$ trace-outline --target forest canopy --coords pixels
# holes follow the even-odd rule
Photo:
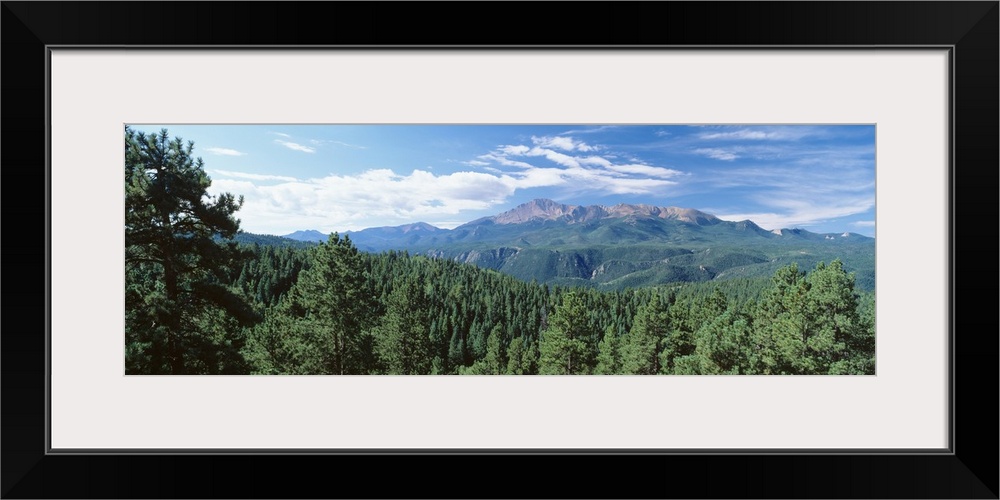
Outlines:
[[[376,253],[361,252],[347,234],[334,233],[317,245],[281,245],[265,237],[239,243],[241,198],[228,193],[209,196],[211,181],[200,158],[193,158],[194,145],[169,136],[166,130],[148,135],[125,128],[126,240],[126,310],[125,357],[127,374],[469,374],[488,375],[581,374],[875,374],[874,293],[856,290],[854,277],[838,258],[803,270],[794,263],[781,268],[768,278],[743,278],[697,283],[671,283],[613,291],[555,286],[520,280],[505,274],[454,261],[390,250]]]

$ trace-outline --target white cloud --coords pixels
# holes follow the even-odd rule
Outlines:
[[[241,152],[234,149],[214,147],[205,148],[207,152],[217,155],[230,156],[244,156],[248,153]]]
[[[589,152],[597,149],[567,137],[535,137],[531,138],[535,146],[515,145],[500,146],[493,152],[478,156],[479,159],[492,161],[502,166],[515,166],[523,170],[503,174],[514,188],[555,187],[579,193],[588,192],[600,192],[604,194],[662,194],[665,187],[676,185],[675,181],[663,180],[681,175],[680,171],[646,164],[638,160],[619,165],[612,161],[614,154],[577,156],[565,153],[574,151]],[[544,158],[559,167],[542,167],[511,159],[511,156]],[[561,152],[543,146],[549,146],[565,151]],[[498,173],[499,170],[489,169]]]
[[[722,149],[714,148],[700,148],[694,150],[695,153],[719,160],[730,161],[740,158],[736,154]]]
[[[257,233],[286,234],[297,229],[317,229],[322,231],[355,230],[381,225],[427,220],[453,219],[457,214],[470,210],[485,210],[505,201],[523,182],[511,177],[477,172],[457,172],[439,176],[424,170],[415,170],[405,175],[384,168],[352,175],[332,175],[321,178],[301,180],[280,176],[265,176],[225,171],[223,177],[213,181],[209,194],[227,192],[244,196],[245,202],[237,217],[244,221],[244,230]],[[281,181],[276,184],[263,184],[259,181]]]
[[[682,174],[682,172],[676,170],[660,167],[651,166],[642,164],[629,164],[625,165],[611,165],[607,166],[608,169],[617,172],[628,174],[644,175],[653,177],[664,178],[671,178]]]
[[[552,187],[566,184],[567,180],[564,176],[565,172],[563,169],[553,168],[531,168],[524,171],[510,173],[503,176],[511,185],[518,189],[523,189],[539,187]]]
[[[531,149],[527,146],[523,145],[506,145],[498,148],[498,151],[504,154],[517,156],[526,154]]]
[[[519,156],[544,157],[553,162],[568,167],[579,167],[580,165],[576,158],[544,147],[537,146],[530,148],[524,145],[506,145],[499,148],[494,154],[482,155],[478,158],[491,159],[499,163],[507,165],[504,160],[511,161],[506,159],[506,155]],[[563,148],[569,145],[569,150],[573,149],[571,138],[561,137],[551,138],[547,137],[543,138],[531,137],[536,144],[551,144],[557,147]],[[531,166],[525,163],[521,163],[517,165],[511,164],[508,166],[520,166],[523,168],[527,168]]]
[[[545,147],[561,149],[567,151],[573,151],[575,148],[574,140],[570,137],[563,136],[555,137],[534,137],[533,135],[532,140],[536,145],[540,145]]]
[[[596,156],[591,156],[587,157],[578,158],[578,160],[581,164],[588,165],[594,165],[603,167],[607,168],[612,166],[612,162],[604,157]]]
[[[580,164],[574,157],[548,149],[536,147],[527,152],[527,156],[542,156],[553,162],[566,167],[579,168]]]
[[[355,149],[367,149],[366,146],[357,145],[348,143],[341,141],[336,140],[314,139],[309,139],[308,142],[313,145],[320,146],[326,144],[332,144],[350,148]]]
[[[874,227],[875,225],[875,221],[873,220],[865,220],[863,221],[856,221],[852,223],[853,225],[861,227]]]
[[[744,140],[759,141],[763,140],[780,141],[794,141],[811,136],[823,136],[827,134],[824,128],[808,126],[752,126],[733,130],[732,127],[725,127],[721,130],[709,131],[698,134],[699,139],[710,140]]]
[[[453,229],[469,221],[460,221],[449,220],[445,221],[433,221],[427,223],[433,226],[444,229]]]
[[[544,148],[554,148],[566,151],[576,151],[585,152],[596,151],[598,148],[576,140],[568,136],[557,136],[553,137],[545,136],[541,137],[531,136],[532,142],[537,146]]]
[[[277,132],[270,132],[271,134],[287,138],[291,138],[291,135],[285,133]]]
[[[613,156],[593,152],[595,148],[566,136],[534,138],[535,145],[506,145],[462,163],[476,169],[437,175],[428,167],[405,174],[388,169],[375,169],[355,174],[333,175],[310,179],[217,170],[219,178],[212,186],[213,193],[228,191],[245,197],[245,203],[238,216],[254,225],[244,225],[244,229],[251,232],[283,234],[299,229],[316,229],[324,232],[362,229],[367,227],[402,224],[417,221],[445,221],[466,220],[469,212],[482,212],[505,202],[518,190],[537,188],[557,188],[561,193],[638,194],[653,194],[661,196],[678,183],[671,179],[683,173],[676,170],[647,164],[637,160],[616,164]],[[316,151],[311,147],[277,138],[276,143],[291,149],[310,153]],[[537,158],[539,165],[522,161],[529,158]]]
[[[676,182],[658,179],[623,177],[619,174],[603,170],[580,168],[534,168],[528,170],[509,174],[509,184],[517,189],[540,187],[559,187],[576,192],[598,191],[607,194],[662,194],[663,187],[674,186]]]
[[[653,134],[659,137],[665,137],[670,135],[672,134],[668,131],[664,130],[658,130]]]
[[[525,162],[515,160],[511,160],[502,155],[485,154],[477,157],[481,159],[491,160],[501,165],[515,167],[531,169],[535,166]]]
[[[856,197],[837,199],[824,198],[814,199],[789,199],[778,196],[763,197],[759,200],[763,205],[781,210],[772,212],[716,214],[719,218],[726,220],[739,221],[747,219],[751,220],[763,228],[771,230],[775,229],[790,228],[814,225],[838,218],[865,212],[873,208],[875,204],[874,197],[870,195],[861,195]]]
[[[754,130],[743,129],[731,132],[720,132],[701,134],[698,136],[703,139],[747,139],[758,140],[771,138],[775,138],[777,134]]]
[[[874,146],[815,147],[810,145],[793,144],[782,148],[770,146],[740,146],[723,149],[707,149],[699,153],[726,159],[725,153],[756,160],[743,165],[706,169],[690,181],[701,185],[699,189],[723,193],[735,188],[738,193],[732,202],[743,199],[743,207],[715,212],[720,218],[735,220],[749,219],[768,229],[806,227],[829,223],[848,216],[870,218],[875,203]],[[864,222],[837,221],[835,225],[844,226],[865,227]]]
[[[562,132],[558,135],[566,135],[581,134],[594,133],[601,132],[606,130],[618,128],[618,125],[603,125],[592,128],[586,129],[576,129]]]
[[[677,184],[676,182],[664,180],[641,179],[630,178],[626,179],[606,179],[605,190],[615,194],[663,194],[663,189]]]
[[[227,177],[240,178],[244,179],[268,181],[278,181],[293,182],[299,180],[294,177],[274,175],[248,173],[223,170],[212,170],[212,174],[218,174]]]
[[[275,142],[290,149],[303,152],[310,153],[315,153],[315,148],[310,147],[306,146],[293,142],[276,139]]]

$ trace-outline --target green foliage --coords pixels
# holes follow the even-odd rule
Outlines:
[[[487,350],[484,358],[485,370],[487,374],[501,374],[505,373],[507,364],[506,357],[503,347],[503,330],[500,325],[496,325],[490,332],[487,342]]]
[[[753,252],[666,250],[641,245],[590,249],[585,252],[547,250],[517,254],[521,266],[549,265],[569,286],[521,281],[510,275],[466,264],[391,251],[376,254],[361,252],[351,238],[335,233],[318,245],[289,245],[278,239],[256,238],[238,245],[231,240],[239,221],[202,231],[193,214],[216,220],[214,213],[239,208],[232,197],[198,198],[215,209],[193,208],[192,196],[174,218],[173,233],[164,229],[159,210],[177,203],[156,203],[156,168],[137,167],[140,150],[153,159],[159,139],[133,137],[127,221],[126,373],[383,374],[873,374],[875,367],[875,305],[873,293],[855,291],[856,281],[840,260],[817,262],[809,274]],[[725,280],[628,288],[619,286],[648,272],[655,280],[688,279],[690,270],[706,263],[742,267],[775,266],[769,279],[750,274]],[[191,150],[169,140],[162,156],[184,164]],[[190,165],[188,188],[169,191],[184,193],[206,187],[207,177]],[[615,286],[604,292],[600,286],[581,287],[595,271]],[[671,262],[643,267],[637,257]],[[488,256],[508,261],[515,248]],[[589,234],[595,237],[613,229],[594,226]]]
[[[773,278],[773,287],[756,312],[751,361],[754,370],[759,373],[798,374],[874,374],[874,322],[864,320],[859,312],[858,294],[854,291],[854,275],[845,272],[839,259],[827,264],[821,263],[807,276],[793,265],[780,270]]]
[[[609,293],[578,289],[546,288],[468,266],[404,255],[355,253],[348,240],[335,238],[323,248],[316,248],[304,259],[299,281],[272,306],[258,309],[266,320],[253,328],[241,328],[224,314],[204,314],[198,327],[211,342],[191,345],[192,366],[202,372],[232,372],[237,365],[220,361],[232,356],[246,331],[246,345],[241,351],[251,373],[279,374],[356,373],[430,374],[656,374],[874,374],[874,295],[853,293],[850,277],[836,261],[802,274],[795,265],[780,269],[757,301],[739,299],[752,295],[730,287],[651,289]],[[142,373],[157,352],[135,342],[129,348],[130,372]],[[260,251],[253,263],[273,259]],[[158,296],[152,293],[145,299],[157,304]]]
[[[506,374],[513,375],[522,375],[529,372],[522,364],[522,359],[524,355],[525,349],[523,346],[523,338],[517,337],[512,340],[508,348],[508,363],[506,369]]]
[[[125,289],[126,321],[125,332],[126,372],[132,374],[151,374],[238,373],[246,370],[239,352],[243,343],[241,328],[256,320],[254,314],[231,285],[232,274],[239,265],[240,254],[231,239],[239,229],[239,220],[233,216],[244,201],[226,193],[213,197],[206,192],[211,183],[200,158],[193,158],[194,143],[184,144],[180,138],[171,139],[165,129],[158,134],[148,135],[125,127]]]
[[[311,262],[311,258],[307,250],[290,246],[249,244],[241,247],[244,254],[242,267],[234,283],[247,297],[260,306],[266,307],[276,305],[298,279],[299,274],[307,263]]]
[[[875,374],[875,354],[876,350],[875,335],[875,294],[866,292],[858,297],[858,326],[853,335],[844,340],[847,346],[846,355],[842,361],[831,366],[831,374]]]
[[[747,358],[748,349],[746,345],[750,330],[748,320],[738,313],[731,310],[727,310],[719,316],[709,321],[705,322],[695,335],[697,339],[696,344],[695,357],[698,362],[697,374],[745,374],[750,373]]]
[[[284,256],[284,268],[288,274],[298,274],[298,279],[278,306],[269,310],[268,320],[251,331],[245,355],[257,371],[269,373],[273,366],[284,366],[283,373],[298,373],[303,368],[287,369],[288,361],[310,368],[304,373],[325,374],[366,374],[375,364],[369,332],[377,308],[362,256],[349,239],[335,233],[330,235],[328,241],[312,248],[305,257],[310,265],[300,273],[291,272],[303,266],[296,263],[294,251],[286,248],[262,251],[257,255],[266,268],[273,255]],[[290,337],[288,331],[299,332]],[[274,301],[273,293],[267,296]]]
[[[621,341],[613,328],[609,326],[605,331],[603,337],[598,346],[597,364],[594,370],[594,374],[617,374],[622,373],[621,368],[622,364],[621,353]]]
[[[321,337],[324,348],[327,373],[338,374],[360,373],[363,368],[371,364],[371,354],[365,351],[366,341],[363,332],[369,328],[375,307],[373,293],[368,286],[367,273],[360,253],[347,236],[341,237],[335,232],[327,240],[312,250],[310,268],[302,272],[291,292],[292,309],[316,324],[322,333]]]
[[[238,243],[250,246],[282,248],[307,249],[316,246],[317,242],[300,241],[278,236],[256,234],[240,231],[232,238]]]
[[[799,230],[787,231],[780,236],[744,222],[719,221],[713,224],[701,225],[668,219],[633,217],[595,220],[579,223],[552,220],[510,224],[473,224],[450,231],[424,232],[423,236],[401,232],[391,235],[372,230],[361,231],[357,235],[360,244],[373,251],[393,249],[457,260],[509,274],[523,280],[612,291],[654,286],[674,282],[715,282],[736,279],[768,278],[779,268],[796,261],[804,269],[839,257],[849,269],[858,271],[860,290],[871,291],[874,287],[874,239],[856,235],[825,235]]]
[[[635,318],[632,328],[623,340],[621,348],[621,372],[627,374],[650,375],[659,373],[661,369],[660,364],[661,345],[667,342],[669,334],[669,317],[666,303],[660,297],[656,297],[640,309]]]
[[[374,329],[373,334],[380,372],[390,374],[417,375],[430,374],[432,366],[432,348],[428,332],[429,317],[424,288],[415,279],[409,278],[397,284],[387,299],[386,312]]]
[[[265,320],[251,329],[243,352],[253,374],[329,374],[326,351],[330,348],[328,340],[324,338],[322,326],[310,319],[299,317],[289,313],[286,304],[272,310],[267,314]]]
[[[696,347],[695,331],[701,326],[696,318],[703,316],[691,307],[697,298],[690,297],[683,299],[676,299],[668,310],[668,320],[669,327],[666,342],[667,348],[663,349],[660,358],[661,373],[668,373],[687,374],[691,373],[689,368],[678,369],[677,364],[679,360],[693,355]],[[691,359],[680,363],[684,366],[690,366]]]
[[[589,372],[590,368],[587,363],[588,347],[584,339],[593,336],[593,328],[589,322],[586,308],[582,299],[575,291],[564,294],[562,303],[551,317],[548,328],[542,333],[539,348],[540,355],[539,364],[539,374],[584,374]]]

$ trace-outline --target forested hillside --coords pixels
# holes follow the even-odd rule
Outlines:
[[[736,277],[768,277],[779,269],[794,262],[806,268],[839,258],[849,270],[856,273],[857,285],[861,290],[874,291],[875,239],[854,233],[815,233],[801,229],[765,230],[749,220],[726,221],[698,210],[631,204],[575,206],[561,204],[545,199],[536,199],[494,216],[472,221],[449,230],[422,223],[391,227],[377,227],[347,234],[360,250],[372,252],[395,250],[453,260],[503,272],[528,281],[534,279],[543,283],[611,290],[652,286],[674,281],[690,282],[727,280]],[[308,231],[311,241],[326,240],[315,231]],[[306,231],[287,236],[296,239]]]
[[[161,134],[149,136],[126,129],[125,368],[127,374],[512,374],[875,374],[874,295],[856,290],[854,277],[837,258],[802,270],[796,262],[778,269],[768,278],[748,277],[716,282],[670,283],[608,291],[537,283],[453,260],[393,251],[362,253],[347,235],[331,234],[325,243],[304,245],[273,237],[257,238],[241,234],[236,216],[243,200],[228,193],[214,197],[205,194],[211,182],[198,159],[191,157],[193,146]]]
[[[396,252],[373,254],[358,251],[347,237],[334,236],[312,249],[255,245],[242,246],[243,265],[232,268],[223,286],[251,307],[243,315],[253,318],[242,324],[222,311],[205,310],[184,335],[183,357],[184,373],[327,374],[874,374],[874,296],[855,292],[853,279],[836,260],[805,272],[793,265],[781,269],[769,280],[734,280],[717,283],[677,284],[613,292],[539,285],[470,265]],[[159,351],[140,322],[129,324],[128,373],[171,373],[171,366],[149,355]]]

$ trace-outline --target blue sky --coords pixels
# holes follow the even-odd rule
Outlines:
[[[227,192],[244,196],[245,204],[237,215],[246,232],[283,235],[298,230],[342,231],[423,221],[446,228],[512,208],[533,198],[547,198],[573,205],[637,203],[698,209],[728,220],[750,219],[766,229],[801,228],[816,232],[853,232],[873,236],[875,228],[875,129],[874,125],[783,126],[571,125],[132,125],[137,131],[156,132],[165,127],[170,135],[195,142],[195,155],[201,157],[213,182],[209,194]]]

